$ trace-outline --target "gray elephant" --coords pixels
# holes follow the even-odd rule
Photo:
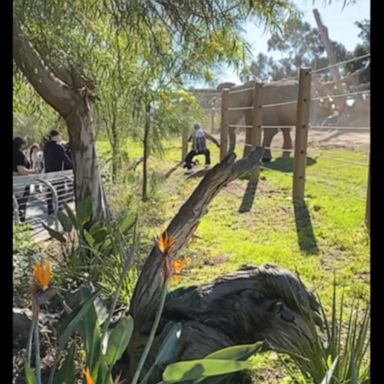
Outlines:
[[[270,127],[263,129],[262,146],[268,148],[264,150],[263,162],[270,161],[272,157],[270,149],[273,138],[279,130],[278,126],[285,126],[285,128],[281,128],[283,136],[283,149],[292,149],[292,139],[290,133],[291,129],[286,126],[295,127],[296,123],[297,103],[292,103],[286,105],[271,107],[273,108],[263,108],[263,125]],[[280,81],[265,83],[262,88],[261,105],[271,104],[296,101],[298,97],[299,84],[297,80],[280,80]],[[233,90],[250,89],[244,92],[229,93],[229,108],[234,107],[244,107],[253,105],[253,89],[255,82],[251,81],[238,86],[232,83],[223,83],[218,86],[217,90],[229,89]],[[328,101],[325,99],[320,101],[311,102],[311,115],[317,118],[324,118],[332,113]],[[252,125],[252,110],[229,111],[229,125],[241,124],[243,117],[246,125]],[[236,127],[229,127],[229,151],[234,151],[236,142]],[[246,143],[250,142],[251,131],[246,128]],[[250,148],[246,146],[244,149],[244,155],[247,154]]]

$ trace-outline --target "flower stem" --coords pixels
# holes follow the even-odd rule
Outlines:
[[[31,366],[31,362],[32,346],[32,342],[34,333],[34,329],[36,325],[36,324],[35,320],[32,320],[32,321],[28,337],[27,345],[26,350],[26,359],[29,366]]]
[[[164,285],[162,295],[161,295],[159,307],[153,324],[151,330],[150,334],[139,362],[132,381],[131,384],[137,384],[140,376],[141,371],[143,367],[152,345],[154,340],[155,334],[158,327],[162,312],[164,307],[165,301],[167,295],[168,289],[167,290],[169,280],[167,280]]]
[[[36,372],[37,384],[42,384],[41,375],[41,367],[40,350],[39,331],[38,322],[37,321],[34,328],[34,332],[35,352],[35,358]]]

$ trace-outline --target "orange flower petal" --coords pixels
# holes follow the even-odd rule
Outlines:
[[[87,367],[84,372],[84,375],[86,380],[86,384],[95,384],[94,380],[92,379],[90,371],[88,367]]]
[[[179,273],[186,267],[187,263],[185,260],[176,260],[172,262],[173,269],[175,273]]]
[[[172,278],[172,282],[175,282],[173,283],[178,284],[181,280],[181,279],[180,275],[173,275]]]
[[[49,263],[47,262],[36,262],[33,268],[33,274],[35,282],[38,287],[39,288],[44,291],[49,287],[49,285],[51,278],[51,268]]]
[[[160,251],[164,254],[166,254],[170,249],[173,245],[175,241],[173,237],[172,236],[167,234],[168,233],[162,233],[164,234],[160,235],[157,241],[157,244]]]

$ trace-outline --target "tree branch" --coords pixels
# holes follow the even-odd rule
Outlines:
[[[62,81],[53,74],[45,64],[36,50],[24,35],[19,23],[15,16],[13,16],[13,56],[15,63],[39,95],[58,112],[64,117],[70,113],[72,107],[73,91]]]
[[[233,153],[228,154],[221,162],[209,171],[189,198],[184,204],[168,226],[166,232],[176,240],[171,250],[169,257],[174,258],[178,252],[188,240],[195,230],[202,216],[207,213],[208,205],[223,187],[240,176],[256,167],[259,163],[262,157],[263,149],[259,147],[249,153],[247,157],[235,162],[236,155]],[[162,258],[156,244],[152,249],[146,261],[133,294],[130,311],[135,320],[135,324],[139,325],[137,331],[140,331],[140,326],[145,326],[146,321],[150,319],[157,307],[157,303],[161,289],[160,289],[162,282],[161,269]]]

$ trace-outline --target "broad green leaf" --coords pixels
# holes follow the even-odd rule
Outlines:
[[[80,322],[78,327],[78,331],[82,338],[84,343],[84,347],[86,352],[86,362],[92,373],[92,377],[96,380],[98,376],[99,366],[100,368],[101,348],[101,336],[100,327],[98,322],[96,313],[93,305],[90,309],[84,318]]]
[[[336,357],[336,358],[332,364],[330,368],[327,372],[325,376],[321,382],[321,384],[330,384],[336,367],[338,361],[338,357]]]
[[[24,365],[25,370],[25,374],[26,384],[36,384],[37,382],[37,380],[33,370],[32,369],[28,364],[26,361]]]
[[[224,348],[220,350],[214,352],[206,356],[205,359],[218,359],[231,360],[242,361],[246,360],[253,355],[258,352],[262,349],[262,342],[257,342],[253,344],[240,345]],[[203,379],[194,381],[194,384],[206,381]],[[220,382],[221,380],[219,377],[217,382]],[[209,379],[212,381],[213,379]],[[212,384],[216,382],[214,382],[214,380]]]
[[[78,206],[77,219],[80,225],[84,224],[90,220],[92,216],[92,202],[91,197],[89,194]]]
[[[97,379],[92,375],[94,379],[96,384],[113,384],[113,380],[111,375],[109,372],[109,368],[105,358],[101,355],[99,360],[100,364],[97,375]]]
[[[100,325],[102,325],[108,317],[108,309],[104,302],[98,297],[97,296],[94,302],[94,307],[97,317],[99,326]]]
[[[134,322],[132,316],[127,316],[129,317],[122,318],[117,325],[112,331],[110,335],[108,340],[108,344],[106,354],[106,361],[111,365],[115,364],[118,359],[120,358],[127,347],[131,337],[134,327]]]
[[[94,247],[93,246],[95,242],[94,238],[90,234],[87,230],[84,230],[83,233],[84,238],[87,243],[90,247]]]
[[[182,327],[181,322],[173,325],[169,332],[167,334],[155,358],[155,360],[151,367],[147,370],[146,374],[140,383],[147,383],[147,381],[151,375],[154,368],[158,366],[162,367],[170,361],[174,355],[177,343],[181,335],[181,329]]]
[[[93,304],[85,316],[79,323],[77,329],[83,341],[86,354],[86,365],[91,370],[91,374],[94,380],[97,380],[102,357],[101,352],[101,335],[99,323],[96,310],[96,303],[101,299],[97,296],[93,302]],[[79,291],[80,297],[83,300],[87,298],[92,294],[88,287],[81,287]]]
[[[62,332],[60,332],[59,341],[59,348],[63,348],[67,342],[69,338],[74,333],[78,326],[80,321],[84,318],[91,307],[95,299],[100,292],[96,291],[80,304],[76,309],[72,311]]]
[[[210,354],[205,357],[205,359],[213,359],[236,360],[246,360],[254,354],[261,351],[263,342],[257,342],[253,344],[238,345],[221,349]]]
[[[250,368],[250,363],[248,362],[228,360],[210,359],[200,359],[191,361],[179,362],[168,365],[164,371],[162,377],[164,384],[175,383],[186,380],[196,380],[209,377],[237,372],[243,370]]]
[[[54,230],[45,224],[43,222],[42,225],[48,232],[51,237],[61,242],[62,243],[66,243],[66,240],[64,236],[59,232]]]
[[[155,364],[160,365],[167,363],[171,359],[176,347],[178,341],[181,335],[181,331],[182,325],[181,323],[177,323],[171,328],[163,342],[155,359]]]
[[[67,213],[73,225],[76,229],[79,229],[79,224],[75,214],[72,209],[71,209],[67,203],[64,203],[64,206]]]
[[[93,224],[88,231],[91,236],[95,239],[95,244],[103,243],[108,234],[108,232],[103,223],[99,222],[97,222]]]
[[[124,233],[126,232],[134,226],[136,222],[138,217],[137,214],[134,214],[130,213],[122,218],[119,222],[118,226],[121,232]]]
[[[64,230],[64,231],[68,233],[72,231],[73,227],[72,221],[71,221],[70,217],[63,212],[61,211],[59,211],[57,215],[59,221]]]
[[[75,371],[76,373],[75,364],[75,360],[74,358],[76,349],[76,345],[77,344],[73,343],[66,356],[64,362],[63,362],[61,367],[57,372],[54,377],[54,382],[57,383],[68,383],[68,384],[76,382],[75,377]]]

